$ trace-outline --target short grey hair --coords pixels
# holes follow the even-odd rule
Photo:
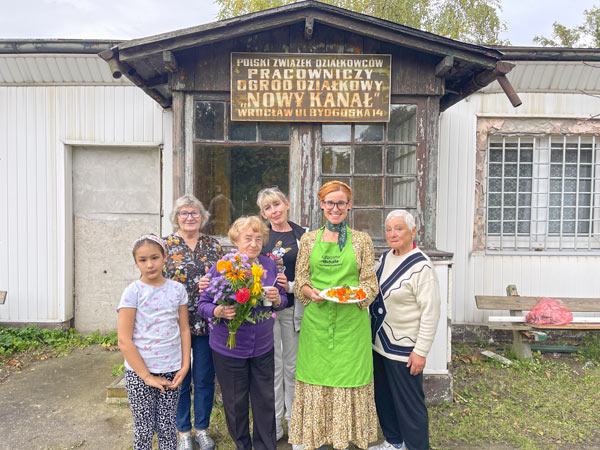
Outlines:
[[[199,231],[208,221],[210,215],[202,203],[194,195],[190,194],[185,194],[180,197],[174,202],[173,209],[171,212],[169,217],[173,227],[173,232],[179,231],[178,214],[182,208],[187,207],[192,207],[198,209],[200,213],[201,219],[199,227]]]
[[[405,222],[408,228],[412,231],[416,228],[416,224],[414,216],[407,210],[402,210],[398,209],[390,212],[385,219],[385,224],[390,219],[396,217],[401,217]]]
[[[282,201],[285,204],[288,200],[286,196],[279,188],[275,187],[271,187],[260,190],[257,197],[257,205],[262,213],[266,206],[278,200]]]

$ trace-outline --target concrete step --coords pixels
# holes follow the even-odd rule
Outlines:
[[[106,402],[112,404],[128,404],[128,401],[125,389],[124,375],[119,375],[111,384],[107,386]]]

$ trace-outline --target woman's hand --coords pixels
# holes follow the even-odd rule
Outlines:
[[[201,293],[208,287],[210,279],[206,276],[205,276],[201,278],[198,284],[199,288],[199,294],[203,294]],[[205,274],[209,274],[208,273],[209,270],[207,266],[205,266]]]
[[[422,372],[425,366],[426,362],[426,358],[423,357],[417,354],[414,351],[410,353],[407,364],[407,368],[410,368],[410,375],[416,376]]]
[[[165,392],[164,387],[171,387],[172,382],[167,379],[163,377],[156,376],[149,373],[149,374],[144,377],[143,380],[146,385],[157,388],[163,393]]]
[[[232,305],[225,306],[223,305],[219,305],[214,309],[213,313],[214,317],[219,318],[227,319],[231,320],[235,316],[236,310],[235,312],[235,307]]]
[[[275,307],[276,307],[280,306],[281,302],[281,296],[278,289],[274,287],[271,287],[266,290],[266,299],[270,301],[273,305]]]
[[[188,367],[183,367],[178,371],[177,372],[173,380],[169,386],[167,386],[171,389],[175,389],[181,384],[185,377],[189,369],[189,365]]]
[[[277,283],[280,287],[284,288],[285,291],[289,293],[290,289],[289,283],[285,274],[283,273],[279,273],[277,277]]]
[[[307,297],[313,302],[316,303],[320,303],[325,301],[320,295],[319,296],[320,292],[318,289],[306,285],[302,287],[302,293]]]

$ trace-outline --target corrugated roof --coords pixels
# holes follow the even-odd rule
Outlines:
[[[114,79],[107,63],[95,54],[32,54],[0,54],[0,85],[52,84],[63,85],[105,85],[109,84],[132,85],[130,81],[124,78]]]
[[[600,93],[600,62],[576,61],[511,61],[509,57],[503,59],[517,65],[507,76],[516,92],[542,92],[579,93],[583,92],[594,93]],[[482,92],[492,93],[502,92],[501,86],[495,81],[480,91]]]

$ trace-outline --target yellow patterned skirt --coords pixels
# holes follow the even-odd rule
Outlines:
[[[363,449],[367,449],[369,443],[377,441],[377,418],[374,400],[374,387],[373,382],[364,386],[350,388],[321,386],[309,384],[296,380],[293,408],[288,432],[290,444],[302,444],[304,450],[311,450],[324,445],[333,444],[333,449],[346,449],[351,442],[356,446]]]

